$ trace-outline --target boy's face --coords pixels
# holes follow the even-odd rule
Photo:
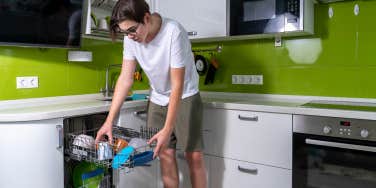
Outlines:
[[[138,23],[134,21],[127,20],[118,24],[120,29],[121,29],[121,33],[122,33],[127,36],[128,36],[128,38],[133,40],[137,42],[144,42],[145,38],[145,25],[141,23]]]

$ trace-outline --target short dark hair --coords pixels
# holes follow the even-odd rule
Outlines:
[[[134,21],[138,23],[144,23],[144,17],[145,13],[150,13],[149,6],[145,1],[146,0],[118,0],[113,9],[112,14],[110,21],[110,32],[113,42],[116,38],[120,28],[119,28],[118,24],[126,20],[130,20]]]

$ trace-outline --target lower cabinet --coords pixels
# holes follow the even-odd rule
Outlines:
[[[204,152],[204,158],[207,171],[208,188],[216,188],[246,187],[269,188],[292,188],[292,115],[285,114],[232,110],[211,108],[206,107],[204,110],[203,133],[205,147]],[[163,188],[162,177],[160,169],[160,162],[156,159],[151,165],[133,169],[128,173],[125,171],[120,172],[117,187],[144,187]],[[119,118],[118,125],[136,129],[146,125],[144,112],[146,107],[141,108],[128,109],[120,114]],[[176,157],[179,173],[179,188],[192,188],[191,183],[189,167],[184,155],[183,150],[178,146]]]
[[[268,188],[292,188],[292,170],[285,169],[262,165],[239,161],[225,158],[217,157],[210,157],[210,166],[213,167],[210,171],[211,188],[224,188],[239,187],[243,187]]]
[[[20,122],[0,123],[0,187],[2,188],[45,187],[64,188],[64,178],[63,127],[63,119],[57,118],[59,119],[54,119],[35,121]]]
[[[187,161],[184,156],[184,152],[180,150],[181,151],[177,151],[177,156],[176,156],[179,173],[179,188],[190,188],[192,187],[191,182],[189,166]],[[205,155],[204,156],[204,160],[207,172],[206,178],[209,186],[209,179],[210,161],[210,157]]]
[[[187,160],[185,159],[184,152],[180,150],[181,151],[177,151],[176,158],[178,167],[179,183],[179,188],[187,188],[192,187],[191,185],[191,181],[189,167]]]
[[[118,171],[114,171],[114,181],[117,188],[125,188],[127,187],[134,188],[138,187],[143,188],[157,188],[159,180],[161,182],[160,178],[159,165],[159,161],[156,159],[148,165],[131,169],[125,169]],[[140,106],[142,107],[128,108],[120,112],[118,120],[115,124],[118,126],[135,129],[135,130],[139,131],[141,126],[146,127],[146,106]]]
[[[127,188],[125,187],[135,188],[139,187],[146,188],[157,188],[157,183],[160,178],[159,177],[158,171],[159,167],[159,162],[155,159],[153,162],[146,166],[134,168],[135,169],[125,170],[115,171],[115,174],[119,174],[117,175],[119,176],[113,179],[118,179],[118,182],[114,184],[116,184],[118,188]]]
[[[204,110],[204,118],[203,123],[206,147],[204,151],[210,163],[209,168],[209,187],[214,188],[249,187],[266,188],[292,188],[292,114],[286,114],[272,113],[238,110],[234,110],[206,107]]]

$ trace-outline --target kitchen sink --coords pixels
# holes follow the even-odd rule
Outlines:
[[[146,94],[132,94],[131,96],[127,96],[125,100],[126,101],[140,100],[144,100],[149,98],[150,97]],[[99,100],[106,101],[112,101],[112,97],[106,97],[102,99]]]
[[[126,97],[125,101],[131,101],[134,99],[130,96]],[[112,101],[112,97],[108,98],[101,99],[99,100],[106,101]]]

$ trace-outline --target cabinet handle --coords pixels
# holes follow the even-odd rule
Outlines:
[[[256,175],[258,173],[258,169],[256,168],[252,168],[252,169],[241,167],[239,164],[238,166],[238,170],[245,173],[254,174]]]
[[[185,160],[185,157],[183,153],[178,153],[177,156],[180,160],[181,159]]]
[[[202,132],[206,133],[210,133],[212,131],[209,129],[203,129]]]
[[[61,149],[63,148],[63,144],[64,140],[63,140],[64,138],[62,125],[56,125],[56,128],[58,132],[58,144],[57,149]]]
[[[241,120],[246,121],[258,121],[258,116],[248,117],[243,116],[239,115],[238,114],[238,118]]]
[[[197,36],[198,32],[196,31],[189,31],[188,34],[188,36]]]
[[[143,110],[139,111],[135,111],[134,114],[136,116],[144,114],[148,113],[147,112],[146,110]]]

